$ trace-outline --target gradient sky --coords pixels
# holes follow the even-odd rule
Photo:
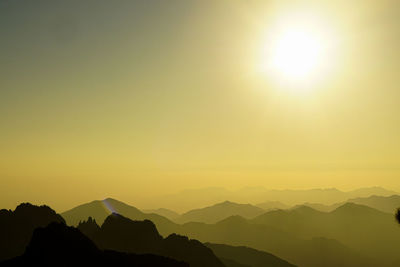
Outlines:
[[[295,188],[336,187],[344,189],[376,185],[400,191],[400,7],[397,1],[244,1],[232,0],[112,1],[98,0],[42,1],[0,0],[0,207],[13,208],[21,201],[49,204],[61,210],[81,202],[110,196],[134,201],[139,197],[174,192],[182,189],[215,186],[234,188],[259,185],[269,188]],[[315,14],[334,32],[335,46],[332,67],[310,93],[300,94],[286,91],[257,73],[265,33],[274,20],[281,19],[294,10]]]

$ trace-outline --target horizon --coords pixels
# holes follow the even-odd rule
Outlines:
[[[50,200],[38,202],[31,199],[26,199],[10,204],[10,206],[2,206],[1,209],[13,210],[19,205],[23,203],[30,203],[36,205],[44,205],[49,206],[58,212],[62,213],[81,205],[97,201],[103,202],[108,199],[116,200],[137,208],[142,211],[145,210],[149,210],[166,209],[182,214],[191,210],[199,209],[211,206],[225,202],[230,202],[238,204],[248,204],[256,206],[261,203],[276,202],[292,207],[301,206],[305,204],[320,204],[329,206],[330,205],[341,203],[345,203],[352,198],[350,198],[339,201],[328,202],[320,201],[298,201],[291,204],[281,200],[277,200],[265,194],[264,200],[254,201],[246,201],[246,196],[237,196],[236,194],[246,190],[258,189],[267,192],[293,192],[316,191],[320,191],[324,192],[329,191],[334,191],[342,193],[350,193],[365,190],[383,190],[386,194],[372,193],[354,198],[365,198],[377,196],[380,197],[387,197],[400,195],[399,191],[394,190],[378,186],[366,187],[361,187],[348,190],[333,187],[329,188],[310,188],[292,189],[288,188],[284,189],[273,189],[260,186],[255,186],[253,187],[244,187],[237,189],[229,189],[222,187],[210,187],[190,188],[161,195],[152,195],[145,198],[120,197],[108,195],[95,198],[88,198],[88,197],[67,203],[63,206],[57,206]],[[224,199],[207,202],[200,204],[194,204],[185,208],[180,208],[179,206],[158,204],[164,202],[159,200],[186,193],[196,192],[203,193],[210,190],[222,190],[225,192],[233,194]],[[148,198],[156,198],[156,200],[148,204]]]

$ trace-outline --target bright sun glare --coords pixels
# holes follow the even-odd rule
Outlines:
[[[267,38],[264,42],[261,63],[261,71],[271,77],[280,84],[284,84],[301,88],[309,86],[316,82],[322,75],[327,66],[333,59],[328,58],[329,53],[328,49],[331,44],[331,40],[327,33],[327,29],[321,27],[321,23],[315,21],[311,22],[303,20],[293,21],[292,19],[291,23],[287,23],[267,33]]]
[[[297,80],[308,77],[316,71],[320,62],[321,50],[321,45],[317,38],[311,34],[304,31],[294,31],[283,32],[276,41],[273,48],[273,54],[271,60],[271,67],[284,77]]]

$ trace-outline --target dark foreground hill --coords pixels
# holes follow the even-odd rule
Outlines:
[[[212,249],[213,251],[219,258],[227,260],[228,264],[232,262],[246,266],[257,267],[266,267],[264,266],[273,267],[293,267],[295,266],[269,253],[242,246],[231,246],[222,244],[218,244],[206,243],[205,245]]]
[[[158,232],[156,227],[150,220],[140,221],[133,221],[120,215],[114,213],[106,218],[102,226],[98,227],[92,219],[79,224],[78,229],[87,234],[95,243],[101,249],[132,253],[137,253],[141,254],[148,253],[166,256],[175,259],[187,262],[193,267],[201,267],[205,266],[212,267],[223,267],[224,265],[214,254],[210,249],[197,240],[191,240],[185,236],[180,236],[173,233],[164,239]]]
[[[32,236],[34,229],[38,227],[44,227],[53,222],[65,223],[64,219],[49,207],[45,206],[35,206],[28,203],[22,203],[14,211],[6,210],[0,210],[0,261],[3,260],[12,258],[20,255],[24,252],[25,248]]]
[[[77,229],[72,227],[69,227],[62,223],[52,223],[44,228],[37,228],[34,232],[32,238],[23,255],[2,263],[1,266],[9,267],[16,266],[83,266],[93,266],[100,267],[104,266],[149,267],[159,266],[168,267],[190,267],[187,263],[178,261],[165,257],[148,254],[142,255],[130,254],[112,251],[102,251],[96,247],[94,243]]]

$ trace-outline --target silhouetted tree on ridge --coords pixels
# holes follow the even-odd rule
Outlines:
[[[395,217],[399,224],[400,224],[400,208],[399,208],[396,213]]]
[[[77,229],[78,229],[88,237],[92,239],[93,239],[94,235],[100,230],[100,228],[96,221],[96,220],[91,217],[89,217],[87,221],[80,221],[77,227]]]

